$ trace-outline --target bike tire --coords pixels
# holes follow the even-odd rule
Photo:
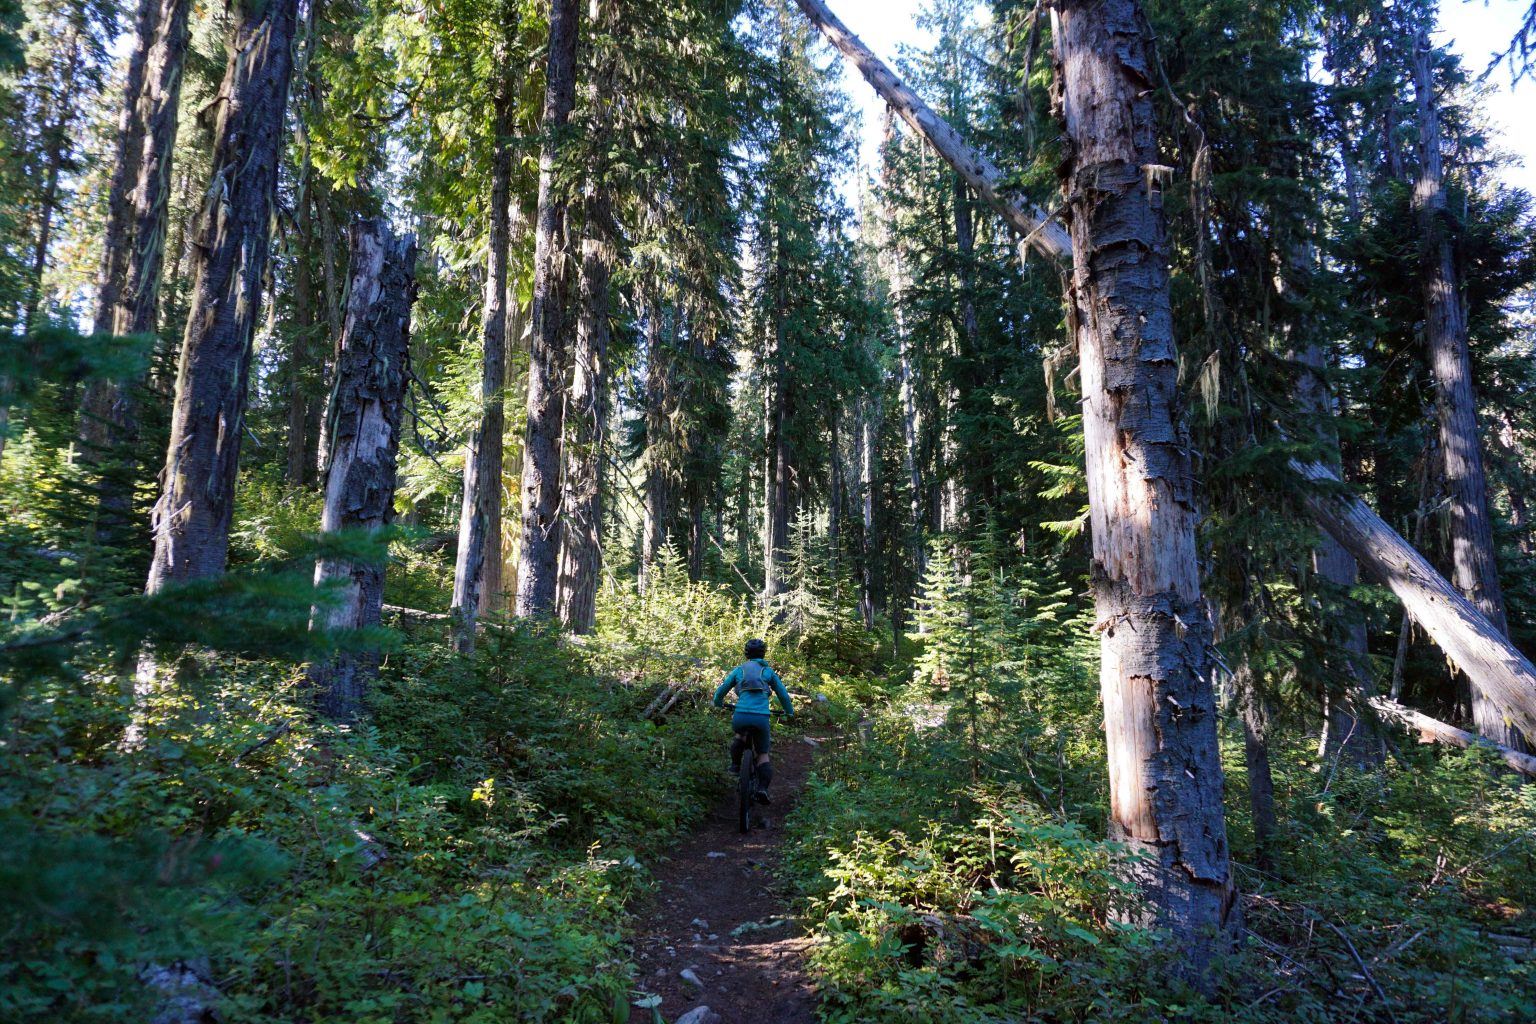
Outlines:
[[[750,832],[756,791],[756,765],[757,755],[754,746],[749,743],[743,752],[738,785],[739,804],[738,821],[740,832],[745,834]]]

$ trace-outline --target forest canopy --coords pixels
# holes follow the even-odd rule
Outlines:
[[[1503,52],[1468,63],[1446,41],[1462,1],[924,0],[919,44],[875,54],[829,0],[137,0],[0,0],[0,785],[0,1019],[22,1021],[1194,1021],[1525,1022],[1536,1010],[1536,198],[1513,185],[1489,90],[1530,76],[1536,8],[1514,7]],[[716,690],[754,637],[795,704],[744,771]],[[687,873],[715,872],[760,920],[667,920]],[[872,163],[848,88],[873,89],[884,109]],[[743,836],[715,830],[738,785]],[[753,837],[752,784],[772,799]]]

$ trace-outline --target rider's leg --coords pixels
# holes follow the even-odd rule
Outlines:
[[[773,770],[768,754],[762,754],[758,757],[756,771],[759,789],[765,791],[769,788],[773,778]]]
[[[740,764],[745,746],[745,744],[739,735],[734,737],[730,747],[730,770],[732,774],[739,774]]]

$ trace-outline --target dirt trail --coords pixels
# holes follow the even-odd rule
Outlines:
[[[726,793],[697,831],[654,868],[659,888],[653,906],[638,909],[643,922],[632,942],[638,989],[662,996],[660,1012],[671,1023],[699,1006],[708,1006],[722,1024],[813,1024],[816,995],[803,967],[803,954],[808,942],[788,916],[788,908],[773,880],[782,834],[782,823],[803,787],[817,743],[798,735],[775,736],[773,755],[775,776],[771,791],[775,803],[759,810],[766,825],[742,836],[736,826],[736,793]],[[650,1011],[634,1009],[630,1024],[650,1024]],[[688,969],[699,985],[682,977]]]

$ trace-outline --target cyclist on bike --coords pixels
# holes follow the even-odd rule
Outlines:
[[[771,741],[770,728],[770,693],[776,696],[787,717],[794,716],[793,705],[780,677],[765,661],[766,645],[763,640],[754,638],[746,642],[744,653],[747,660],[729,673],[714,693],[713,703],[716,708],[724,708],[724,696],[734,687],[737,692],[737,701],[732,720],[732,731],[737,734],[731,745],[730,772],[740,774],[740,761],[746,745],[740,735],[744,732],[751,736],[757,752],[758,799],[765,803],[770,802],[766,792],[773,775],[769,754]]]

